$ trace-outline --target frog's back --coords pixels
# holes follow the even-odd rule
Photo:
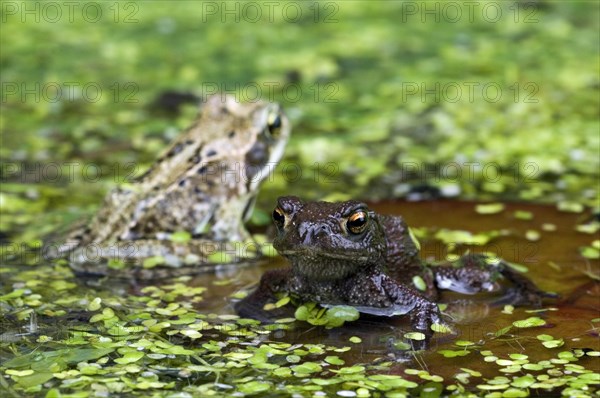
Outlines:
[[[287,119],[277,104],[260,102],[241,104],[233,96],[213,95],[206,100],[196,121],[169,146],[147,172],[130,183],[116,188],[107,194],[102,205],[90,223],[67,236],[69,243],[58,255],[72,252],[72,267],[79,271],[103,274],[114,273],[106,266],[111,258],[133,263],[131,268],[140,267],[146,258],[161,257],[170,259],[170,263],[180,267],[182,256],[196,260],[195,267],[206,262],[205,248],[212,248],[214,243],[229,244],[238,241],[248,241],[250,237],[243,224],[244,216],[249,213],[260,184],[268,174],[264,168],[271,168],[280,160],[291,130]],[[188,232],[192,238],[190,242],[179,244],[171,242],[171,234],[178,231]],[[87,251],[92,246],[97,253],[95,261],[88,261]],[[193,265],[184,271],[178,270],[184,273],[195,270]],[[237,263],[246,260],[242,258],[231,261]],[[128,250],[131,246],[136,250],[131,254]]]
[[[212,95],[200,107],[200,112],[195,122],[177,139],[167,148],[150,169],[134,182],[141,185],[148,194],[153,190],[164,190],[185,177],[191,177],[201,169],[213,164],[238,160],[242,161],[255,141],[254,137],[258,136],[261,123],[257,119],[261,117],[256,111],[265,107],[266,103],[260,101],[252,104],[239,104],[233,96]]]
[[[244,158],[251,148],[259,131],[256,111],[266,106],[262,101],[252,104],[239,104],[230,96],[213,95],[201,105],[199,115],[195,122],[165,150],[155,163],[143,174],[125,187],[117,188],[108,194],[103,205],[90,225],[88,241],[100,242],[118,240],[139,239],[157,231],[172,232],[176,229],[185,230],[200,229],[210,221],[211,213],[229,197],[241,197],[245,200],[246,186],[240,183],[240,169],[244,164]]]

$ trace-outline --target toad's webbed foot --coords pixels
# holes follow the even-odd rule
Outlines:
[[[429,347],[430,341],[433,335],[433,331],[432,326],[435,324],[443,324],[438,306],[434,303],[430,302],[424,302],[418,304],[412,312],[411,315],[411,324],[414,330],[423,334],[425,338],[421,340],[415,339],[411,339],[412,349],[416,351],[423,350],[427,350]]]
[[[387,294],[393,302],[395,306],[399,306],[407,309],[407,312],[410,316],[412,326],[415,330],[424,334],[427,341],[432,335],[434,331],[430,328],[434,324],[443,324],[441,313],[436,303],[429,300],[416,291],[387,277],[382,279],[382,286]]]
[[[418,303],[411,313],[411,321],[414,329],[425,334],[427,336],[431,336],[433,333],[431,326],[435,324],[441,324],[443,323],[439,309],[435,303],[425,300]]]
[[[558,298],[558,294],[544,291],[539,288],[528,278],[520,272],[516,270],[503,260],[499,259],[495,259],[495,261],[491,261],[483,255],[475,259],[484,267],[492,267],[513,285],[508,290],[507,296],[510,304],[517,305],[528,305],[540,307],[544,298]]]
[[[500,259],[493,259],[484,255],[474,254],[469,254],[460,258],[457,266],[437,266],[432,268],[438,288],[456,291],[460,293],[471,294],[483,291],[493,291],[498,289],[497,280],[503,277],[512,284],[507,295],[499,301],[505,304],[541,306],[543,298],[558,298],[556,294],[541,290],[529,279],[517,271],[506,262]]]
[[[541,307],[544,298],[550,298],[554,299],[559,298],[559,295],[555,293],[542,291],[540,290],[534,291],[515,286],[509,288],[505,294],[500,298],[492,303],[496,305],[529,305],[537,307]]]

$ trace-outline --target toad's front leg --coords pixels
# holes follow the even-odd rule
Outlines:
[[[416,291],[404,285],[385,275],[371,275],[373,276],[363,278],[355,283],[352,289],[349,289],[350,294],[348,298],[349,303],[357,307],[362,312],[371,312],[389,315],[398,315],[409,314],[413,329],[424,334],[428,339],[433,333],[430,325],[442,323],[441,315],[437,304],[426,298]],[[368,307],[381,310],[373,310],[369,311]]]

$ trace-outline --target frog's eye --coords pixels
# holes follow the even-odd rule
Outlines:
[[[274,209],[272,216],[274,222],[278,229],[282,229],[284,225],[285,221],[285,215],[282,209],[279,206]]]
[[[359,234],[363,232],[366,228],[368,219],[368,212],[362,209],[358,209],[351,214],[348,218],[346,224],[347,228],[351,233],[355,234]]]
[[[271,110],[267,116],[267,128],[272,137],[277,138],[281,130],[282,123],[280,111],[276,110]]]

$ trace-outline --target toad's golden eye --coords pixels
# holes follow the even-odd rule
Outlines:
[[[277,138],[281,130],[282,122],[280,113],[278,109],[272,109],[267,116],[267,128],[272,137]]]
[[[360,209],[355,211],[349,216],[346,224],[348,229],[351,233],[356,234],[362,233],[365,229],[367,225],[368,218],[368,214],[364,209]]]
[[[282,229],[284,225],[285,221],[285,215],[283,211],[280,207],[276,207],[273,212],[272,215],[273,220],[275,224],[278,229]]]

